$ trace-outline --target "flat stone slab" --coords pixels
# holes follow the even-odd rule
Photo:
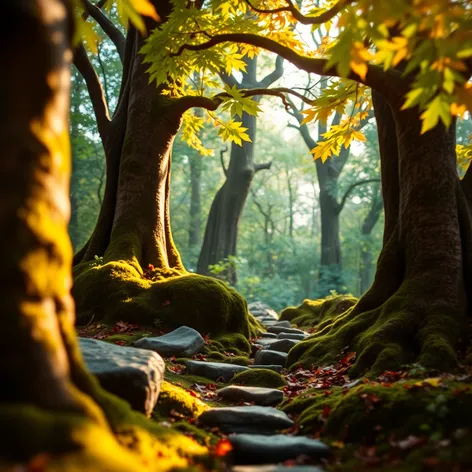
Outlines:
[[[136,410],[150,416],[157,402],[161,384],[164,377],[165,367],[164,361],[156,352],[132,347],[119,346],[102,341],[86,338],[79,338],[80,347],[87,369],[98,378],[101,386],[106,390],[125,400]]]
[[[277,325],[273,325],[269,327],[268,327],[267,331],[270,332],[277,334],[282,333],[300,334],[304,334],[305,332],[299,329],[295,328],[286,327]]]
[[[234,407],[213,408],[202,413],[198,419],[201,424],[212,427],[217,427],[222,431],[226,433],[239,433],[270,434],[279,430],[291,427],[294,423],[285,413],[272,407],[262,406],[236,406]]]
[[[323,472],[323,469],[313,466],[306,466],[302,465],[293,467],[280,465],[261,465],[259,466],[238,466],[231,468],[231,472]]]
[[[270,345],[270,344],[275,342],[277,339],[271,338],[261,338],[254,341],[254,344],[261,346],[265,346]]]
[[[301,455],[309,456],[313,459],[319,459],[327,457],[330,452],[329,447],[318,440],[311,439],[301,436],[292,436],[280,434],[272,435],[268,437],[264,435],[246,434],[236,434],[228,437],[233,449],[233,458],[235,464],[267,464],[268,461],[275,463],[293,459]]]
[[[309,335],[309,334],[304,332],[302,333],[288,333],[282,332],[277,335],[277,339],[287,339],[302,340],[306,339]],[[276,334],[274,333],[270,333],[271,334]],[[267,332],[266,335],[269,334]]]
[[[259,466],[236,466],[231,469],[231,472],[323,472],[324,470],[318,467],[312,466],[307,466],[301,465],[292,467],[288,466],[278,465],[261,465]]]
[[[290,328],[291,327],[291,323],[287,320],[283,320],[281,321],[277,321],[275,326],[278,326]]]
[[[218,393],[223,399],[231,401],[238,401],[253,402],[257,405],[266,406],[276,405],[283,401],[283,392],[279,390],[270,388],[237,386],[229,386],[219,390]]]
[[[173,356],[182,357],[190,357],[201,351],[205,343],[203,338],[197,330],[186,326],[182,326],[173,331],[158,337],[147,337],[137,340],[134,344],[135,347],[152,350],[164,357],[169,357]]]
[[[259,330],[258,331],[258,336],[262,338],[276,338],[279,336],[274,333],[270,333],[265,331]]]
[[[254,364],[265,365],[276,365],[285,366],[288,355],[287,353],[269,350],[259,350],[255,355]]]
[[[188,374],[196,375],[206,377],[216,381],[216,380],[221,379],[225,382],[229,381],[235,374],[248,370],[248,367],[244,366],[221,363],[213,362],[207,362],[189,360],[185,362]]]
[[[248,310],[256,317],[265,316],[269,316],[277,321],[278,317],[278,316],[277,312],[276,312],[266,304],[258,301],[259,302],[253,302],[248,304]]]
[[[281,352],[288,353],[292,347],[299,343],[299,340],[285,339],[281,339],[279,340],[272,340],[272,342],[263,345],[263,349],[265,350],[269,350]]]
[[[270,365],[264,365],[252,364],[254,365],[250,365],[247,367],[254,369],[266,369],[274,371],[278,373],[279,373],[282,371],[283,367],[282,365],[274,365],[268,364]]]

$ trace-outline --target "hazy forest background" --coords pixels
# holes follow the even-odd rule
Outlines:
[[[383,204],[381,196],[377,134],[375,121],[372,116],[365,124],[366,143],[356,143],[331,160],[314,162],[310,151],[317,141],[320,131],[317,124],[301,124],[301,104],[293,101],[287,111],[279,97],[263,97],[260,105],[263,111],[252,123],[258,131],[251,144],[255,165],[271,163],[270,167],[255,171],[237,233],[237,252],[210,265],[209,272],[218,277],[229,280],[248,301],[261,300],[279,310],[307,298],[323,297],[334,291],[359,296],[369,288],[375,272],[375,263],[381,247],[383,230]],[[171,209],[173,234],[187,270],[196,272],[211,205],[219,188],[223,185],[232,151],[236,162],[239,145],[225,143],[212,125],[206,125],[199,135],[210,155],[204,155],[189,146],[182,137],[182,129],[174,145],[171,191]],[[102,201],[105,184],[105,159],[85,82],[74,66],[72,74],[70,123],[73,161],[71,188],[72,215],[69,230],[75,252],[81,248],[93,230]],[[92,60],[102,80],[106,99],[112,111],[117,102],[121,76],[121,63],[115,49],[104,40]],[[276,86],[319,88],[322,84],[317,76],[310,76],[285,63],[283,73]],[[271,73],[274,67],[273,60],[263,54],[253,68],[259,79]],[[322,245],[321,211],[328,232]],[[228,265],[236,268],[237,282],[227,275]],[[321,210],[320,186],[328,200]],[[468,121],[461,134],[466,138],[470,125]],[[323,249],[328,260],[320,262]],[[325,172],[330,172],[333,176],[326,178]]]

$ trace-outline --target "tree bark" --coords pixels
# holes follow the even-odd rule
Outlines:
[[[239,225],[242,214],[256,170],[262,169],[254,164],[254,147],[256,136],[256,117],[243,113],[241,118],[242,126],[246,128],[251,141],[249,142],[244,141],[241,146],[233,143],[231,147],[230,161],[226,175],[226,180],[223,185],[218,191],[212,203],[206,226],[204,239],[197,266],[197,273],[208,274],[210,266],[226,260],[231,256],[236,256]],[[267,87],[280,78],[283,72],[279,58],[277,59],[275,71],[258,82],[257,78],[257,58],[252,59],[246,59],[247,69],[239,86],[244,89],[257,88],[262,85]],[[224,275],[231,285],[235,285],[237,281],[236,267],[230,263]],[[233,77],[225,79],[236,82]]]
[[[330,362],[346,346],[358,353],[351,375],[377,374],[384,370],[398,369],[404,363],[419,362],[424,366],[444,370],[452,369],[457,363],[457,353],[461,346],[461,335],[465,330],[470,311],[468,307],[468,284],[470,272],[470,256],[471,226],[470,209],[456,170],[455,139],[455,125],[447,129],[441,124],[421,136],[420,112],[416,109],[402,110],[403,93],[393,93],[385,99],[376,93],[374,99],[379,131],[383,190],[385,205],[385,231],[384,246],[380,256],[374,284],[353,309],[343,314],[318,332],[306,353],[306,360],[316,358],[318,363]],[[291,359],[299,358],[296,347],[290,354]]]

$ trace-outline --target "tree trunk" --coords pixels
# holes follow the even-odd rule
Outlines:
[[[192,249],[198,247],[200,247],[201,243],[202,209],[201,200],[201,187],[202,165],[202,156],[193,153],[190,157],[190,171],[191,189],[189,215],[189,248]]]
[[[231,156],[225,183],[218,191],[212,203],[207,223],[203,244],[197,266],[197,273],[208,274],[210,266],[225,260],[230,256],[236,256],[238,229],[243,210],[255,172],[253,157],[256,128],[256,117],[243,113],[242,118],[242,126],[246,128],[252,142],[243,142],[241,147],[233,142],[231,149]],[[237,279],[235,267],[230,263],[225,275],[230,284],[234,285]]]
[[[2,260],[0,271],[0,295],[4,338],[0,344],[0,370],[3,382],[0,394],[0,429],[5,432],[0,445],[2,465],[9,461],[27,461],[38,453],[62,454],[53,462],[58,469],[67,470],[79,459],[81,466],[111,470],[114,455],[124,461],[119,470],[139,470],[111,436],[106,415],[98,405],[103,399],[111,413],[111,398],[99,389],[96,382],[84,369],[77,345],[74,327],[74,305],[70,294],[72,253],[67,232],[67,225],[70,213],[69,198],[70,156],[68,121],[72,21],[65,2],[58,0],[38,0],[27,2],[8,2],[2,12],[9,19],[1,30],[0,67],[9,73],[0,75],[0,120],[2,127],[0,138],[0,225]],[[101,452],[95,438],[99,435],[111,448]],[[77,456],[85,447],[90,454],[82,458]]]
[[[148,66],[142,63],[142,56],[139,52],[144,40],[136,30],[131,29],[127,36],[123,77],[119,103],[104,143],[107,167],[107,175],[104,199],[96,228],[88,244],[75,258],[73,294],[76,302],[78,323],[86,323],[93,319],[108,322],[123,320],[170,329],[185,325],[190,326],[203,333],[218,334],[233,331],[249,337],[255,331],[250,325],[245,299],[220,281],[187,273],[172,238],[169,209],[171,154],[172,144],[180,126],[182,115],[188,108],[186,100],[165,96],[153,83],[149,83]],[[166,19],[168,3],[155,2],[160,18]],[[146,19],[149,30],[157,25]]]
[[[360,250],[361,254],[361,258],[359,271],[360,289],[360,293],[363,294],[370,288],[373,280],[375,266],[372,255],[372,238],[371,234],[379,218],[383,208],[383,203],[378,190],[374,190],[377,191],[372,200],[372,203],[369,212],[364,220],[361,230],[361,237],[360,242],[361,246]]]
[[[470,260],[471,224],[469,207],[456,171],[455,138],[455,125],[448,130],[441,124],[425,134],[420,135],[421,121],[417,109],[401,111],[404,96],[391,94],[387,99],[389,105],[376,93],[374,99],[379,130],[385,210],[385,230],[384,247],[380,256],[374,284],[353,309],[343,314],[319,331],[309,346],[305,346],[297,353],[296,348],[290,352],[291,359],[299,358],[300,352],[304,351],[305,360],[316,358],[318,364],[332,361],[346,345],[357,352],[357,362],[350,373],[361,376],[366,370],[375,375],[384,370],[396,369],[405,363],[418,362],[427,367],[445,370],[453,368],[457,363],[457,352],[469,316],[467,286],[470,279]]]

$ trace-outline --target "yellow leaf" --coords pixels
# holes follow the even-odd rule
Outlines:
[[[131,0],[131,2],[133,6],[137,12],[144,16],[148,16],[155,20],[155,21],[159,21],[160,19],[152,3],[148,0]]]
[[[356,73],[363,81],[364,79],[365,81],[368,70],[368,66],[365,62],[361,62],[357,60],[351,60],[349,64],[352,71]]]

